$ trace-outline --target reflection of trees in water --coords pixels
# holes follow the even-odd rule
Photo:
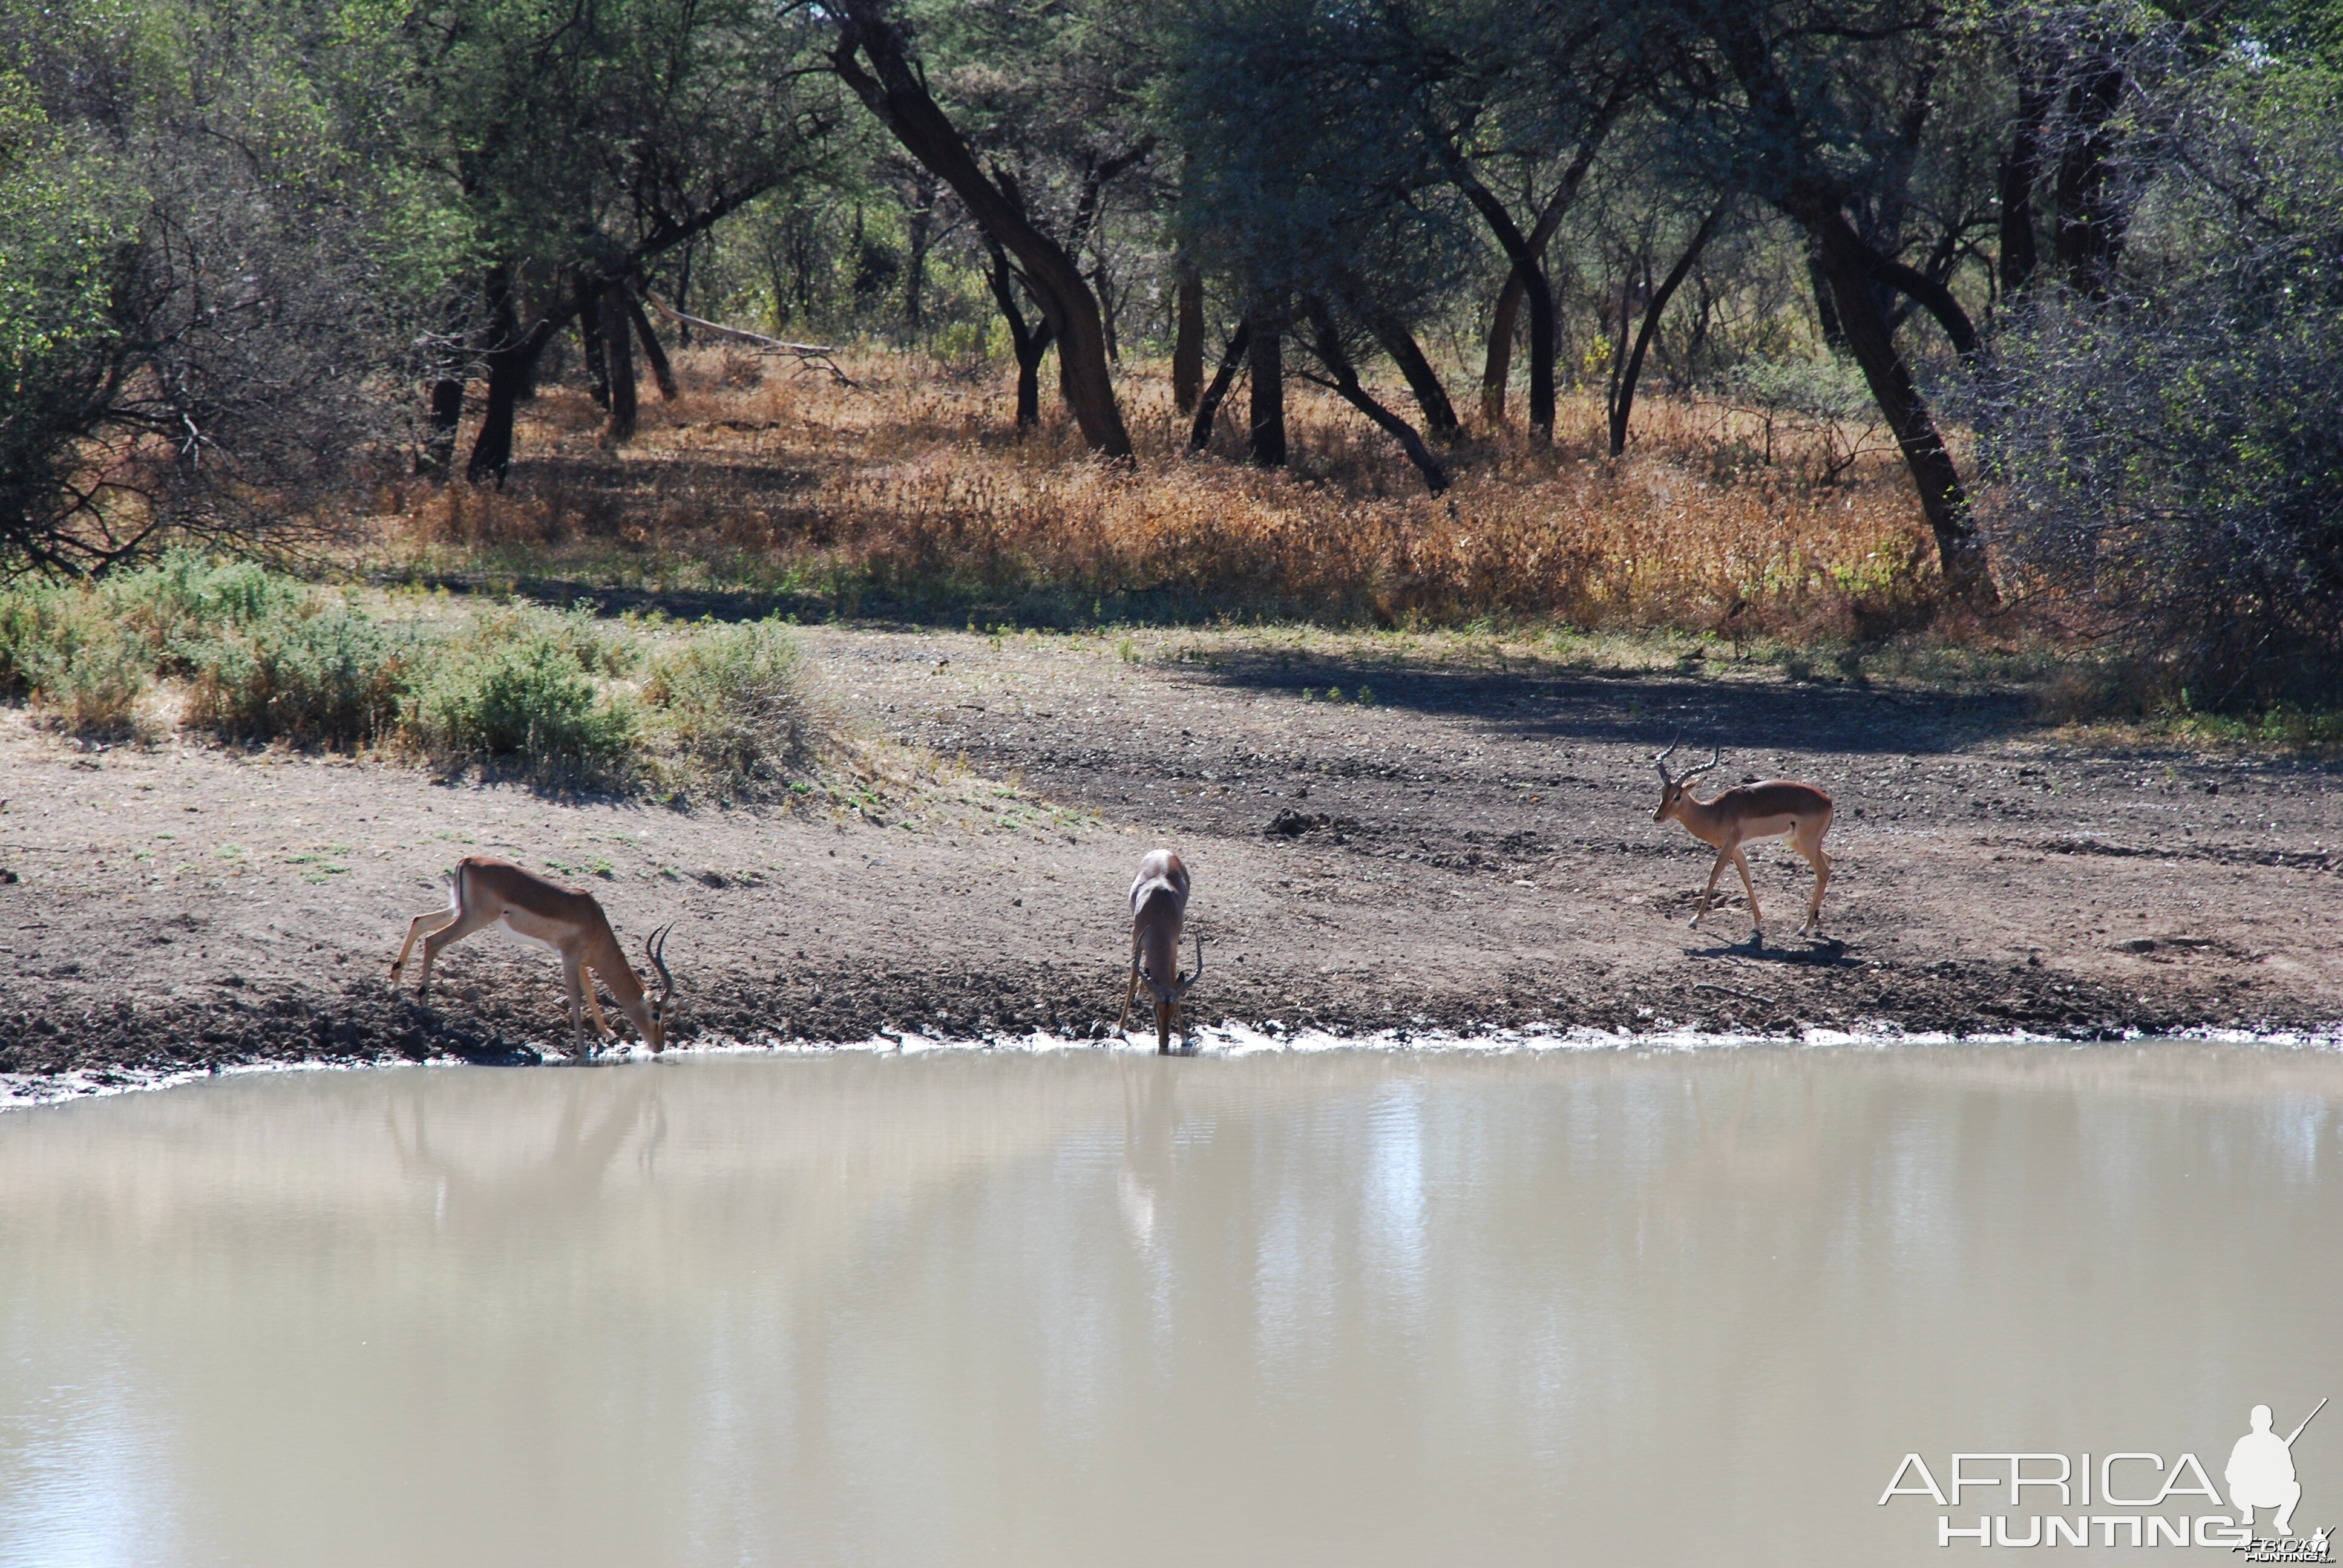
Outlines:
[[[437,1223],[483,1226],[525,1219],[532,1223],[588,1209],[631,1135],[646,1128],[636,1159],[646,1179],[657,1177],[657,1158],[667,1135],[667,1118],[656,1073],[634,1070],[608,1076],[579,1074],[559,1097],[551,1140],[539,1153],[519,1160],[497,1159],[468,1165],[440,1152],[431,1142],[427,1110],[429,1091],[419,1085],[404,1096],[411,1126],[402,1132],[397,1099],[387,1105],[383,1115],[402,1173],[435,1181]],[[496,1145],[500,1156],[521,1143],[527,1125],[508,1112]]]

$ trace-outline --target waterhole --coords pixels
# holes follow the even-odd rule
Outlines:
[[[2198,1455],[2214,1486],[2253,1405],[2272,1405],[2281,1436],[2324,1393],[2342,1394],[2343,1058],[2322,1050],[2167,1045],[1276,1053],[1179,1060],[1114,1051],[712,1058],[610,1068],[273,1073],[0,1114],[0,1564],[620,1564],[1855,1563],[1967,1562],[1937,1532],[2056,1513],[2091,1533],[2058,1556],[2137,1557],[2088,1518],[2226,1512],[2185,1491],[2153,1507],[1976,1486],[1940,1508],[1902,1462],[1915,1452],[1940,1489],[1954,1454],[2048,1453],[2079,1476],[2112,1454]],[[2343,1520],[2343,1419],[2330,1410],[2296,1441],[2299,1533]],[[2110,1473],[2127,1495],[2163,1484],[2133,1457]]]

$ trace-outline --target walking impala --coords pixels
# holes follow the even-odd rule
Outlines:
[[[1763,946],[1762,915],[1742,845],[1755,839],[1786,834],[1790,845],[1812,865],[1817,878],[1803,930],[1820,930],[1820,910],[1832,864],[1821,843],[1834,818],[1831,796],[1815,786],[1786,780],[1772,780],[1731,788],[1706,803],[1694,799],[1688,788],[1693,779],[1717,767],[1722,749],[1714,751],[1711,761],[1672,778],[1665,762],[1676,748],[1673,745],[1654,759],[1663,781],[1663,798],[1653,819],[1657,823],[1674,817],[1695,838],[1715,849],[1718,854],[1691,925],[1696,929],[1708,909],[1720,874],[1729,860],[1738,870],[1748,894],[1755,942]]]
[[[415,916],[390,973],[394,989],[399,983],[408,954],[421,937],[423,952],[418,996],[427,995],[432,963],[438,952],[473,932],[501,920],[511,930],[551,946],[562,960],[575,1050],[587,1057],[582,1017],[589,1010],[599,1039],[615,1038],[584,970],[593,970],[657,1054],[664,1050],[667,1016],[676,987],[662,958],[669,926],[645,940],[645,956],[663,984],[659,997],[649,997],[596,899],[585,891],[562,886],[510,862],[483,856],[460,859],[450,877],[450,907]]]
[[[1121,1018],[1115,1028],[1121,1033],[1141,980],[1154,994],[1159,1053],[1168,1053],[1171,1030],[1179,1018],[1182,1000],[1202,973],[1202,936],[1198,936],[1196,971],[1183,978],[1178,974],[1178,950],[1184,926],[1184,913],[1190,892],[1190,877],[1181,859],[1172,851],[1159,849],[1145,856],[1130,893],[1132,919],[1131,975]],[[1189,1033],[1182,1022],[1180,1027],[1184,1044]]]

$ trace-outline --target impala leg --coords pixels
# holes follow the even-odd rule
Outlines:
[[[1140,980],[1140,966],[1139,962],[1140,944],[1138,930],[1133,930],[1129,981],[1121,1014],[1115,1028],[1116,1034],[1122,1033],[1128,1021],[1129,1015]]]
[[[583,979],[580,964],[564,956],[564,970],[568,1016],[572,1026],[573,1051],[582,1060],[591,1060],[591,1054],[584,1037],[584,1020],[585,1002],[591,998]]]
[[[1711,905],[1716,885],[1722,871],[1727,863],[1730,851],[1720,851],[1714,865],[1694,916],[1691,923],[1692,929],[1697,929]]]
[[[423,940],[418,998],[427,994],[433,962],[441,950],[474,932],[494,922],[498,915],[484,910],[467,910],[457,913],[448,923],[426,936]]]
[[[1821,909],[1825,891],[1831,874],[1832,859],[1822,849],[1819,830],[1810,835],[1794,835],[1791,840],[1793,846],[1808,862],[1815,873],[1815,885],[1811,898],[1806,923],[1802,929],[1819,932]]]
[[[427,928],[436,929],[452,922],[458,917],[452,910],[444,907],[414,917],[409,925],[405,940],[391,968],[391,983],[395,988],[399,984],[407,958]]]
[[[616,1040],[616,1034],[609,1023],[598,1000],[597,989],[589,977],[583,985],[583,993],[587,1009],[599,1038],[604,1040]]]
[[[1744,851],[1736,845],[1731,852],[1731,858],[1743,881],[1748,897],[1755,940],[1762,945],[1762,916],[1750,869]]]

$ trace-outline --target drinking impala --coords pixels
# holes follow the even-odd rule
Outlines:
[[[1180,1020],[1181,1001],[1202,971],[1202,938],[1198,936],[1196,971],[1182,978],[1178,972],[1178,950],[1184,926],[1184,913],[1190,892],[1190,875],[1177,854],[1161,849],[1145,856],[1130,893],[1132,920],[1131,972],[1122,1015],[1115,1029],[1119,1035],[1127,1022],[1134,996],[1143,980],[1154,996],[1160,1053],[1168,1053],[1171,1030]],[[1179,1023],[1184,1044],[1189,1036],[1184,1023]]]
[[[1787,834],[1789,845],[1811,864],[1816,878],[1804,929],[1819,930],[1821,907],[1832,864],[1821,843],[1834,818],[1831,796],[1815,786],[1788,780],[1771,780],[1730,788],[1705,803],[1690,794],[1690,782],[1719,765],[1722,749],[1715,750],[1710,762],[1672,777],[1665,763],[1675,749],[1674,744],[1654,759],[1663,781],[1663,796],[1654,819],[1656,823],[1674,817],[1695,838],[1715,849],[1717,856],[1691,925],[1696,929],[1707,910],[1723,869],[1729,862],[1737,869],[1748,895],[1755,944],[1763,944],[1762,917],[1743,845],[1751,840]]]
[[[669,926],[654,932],[645,942],[646,958],[663,985],[658,997],[649,996],[598,901],[585,890],[564,887],[511,862],[485,856],[460,859],[450,877],[450,906],[415,917],[391,970],[392,986],[398,985],[409,953],[420,937],[424,945],[418,996],[427,995],[432,963],[438,952],[473,932],[499,921],[512,931],[551,946],[562,960],[575,1050],[588,1057],[582,1020],[589,1010],[599,1039],[615,1039],[585,970],[598,976],[656,1054],[663,1050],[667,1021],[675,987],[662,956]]]

